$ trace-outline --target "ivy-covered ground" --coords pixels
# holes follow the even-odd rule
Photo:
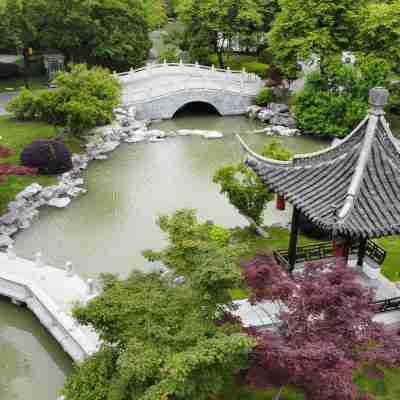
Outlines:
[[[56,135],[56,128],[48,124],[37,122],[18,122],[10,116],[0,116],[0,145],[5,146],[13,150],[14,154],[7,158],[0,159],[0,163],[18,164],[21,151],[23,150],[24,146],[30,143],[35,139],[45,139]],[[15,198],[16,194],[32,183],[35,182],[45,186],[56,183],[56,178],[48,176],[39,175],[37,176],[12,176],[8,177],[7,181],[0,183],[0,214],[6,210],[7,204]],[[80,149],[78,140],[73,138],[65,142],[72,152],[76,152]]]

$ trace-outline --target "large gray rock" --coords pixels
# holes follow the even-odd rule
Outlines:
[[[29,199],[41,192],[43,188],[42,187],[42,186],[36,183],[33,183],[27,187],[21,192],[16,196],[16,198],[17,200],[22,199]]]
[[[61,197],[59,198],[55,198],[51,199],[46,203],[50,206],[58,208],[64,208],[68,206],[71,201],[72,200],[68,197]]]
[[[293,129],[297,128],[297,123],[293,116],[289,114],[277,114],[271,118],[270,123],[274,125],[284,126]]]

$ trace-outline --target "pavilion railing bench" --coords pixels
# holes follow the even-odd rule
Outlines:
[[[319,243],[297,247],[296,258],[296,264],[320,260],[335,257],[333,249],[332,242],[321,242]],[[371,259],[379,265],[380,265],[384,262],[386,255],[386,251],[381,247],[368,239],[366,249],[366,256]],[[276,250],[274,253],[275,258],[280,265],[288,269],[289,267],[289,252],[286,248],[281,250]],[[358,255],[359,244],[356,243],[350,247],[350,255]]]

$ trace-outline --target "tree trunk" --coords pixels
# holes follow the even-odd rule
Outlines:
[[[270,237],[270,235],[250,217],[240,212],[239,212],[249,223],[250,225],[254,226],[257,233],[259,235],[265,238],[265,239],[269,239]]]
[[[274,398],[274,400],[280,400],[281,398],[281,397],[284,387],[282,387],[284,386],[280,387],[277,393]]]
[[[224,60],[223,50],[221,49],[220,48],[217,52],[219,65],[222,69],[225,67]]]

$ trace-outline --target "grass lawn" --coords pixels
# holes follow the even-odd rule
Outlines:
[[[7,158],[3,158],[0,162],[12,164],[18,164],[21,151],[23,150],[24,146],[30,143],[35,139],[45,139],[54,136],[57,132],[55,127],[41,122],[18,122],[10,116],[0,116],[0,145],[8,147],[14,150],[14,154]],[[44,186],[50,185],[56,183],[56,177],[40,175],[38,176],[12,176],[8,177],[7,181],[0,184],[0,214],[6,210],[7,204],[15,198],[16,194],[32,183],[37,182]],[[79,141],[76,139],[72,139],[65,142],[72,152],[80,152]]]
[[[400,368],[381,368],[382,376],[373,376],[365,370],[355,373],[354,377],[354,381],[359,387],[361,391],[372,395],[374,400],[396,400],[400,399]],[[263,390],[246,387],[242,387],[235,385],[225,390],[216,400],[273,400],[277,392],[277,389],[267,389]],[[282,400],[304,400],[304,396],[301,390],[292,387],[288,387],[283,390]]]
[[[24,81],[22,77],[10,79],[0,79],[0,92],[11,92],[19,90],[25,86]],[[37,90],[47,88],[47,81],[45,76],[38,76],[29,78],[29,86],[31,90]]]
[[[382,272],[386,277],[392,281],[400,281],[400,236],[390,236],[385,238],[377,240],[377,244],[384,248],[387,252],[387,256],[382,267]]]

